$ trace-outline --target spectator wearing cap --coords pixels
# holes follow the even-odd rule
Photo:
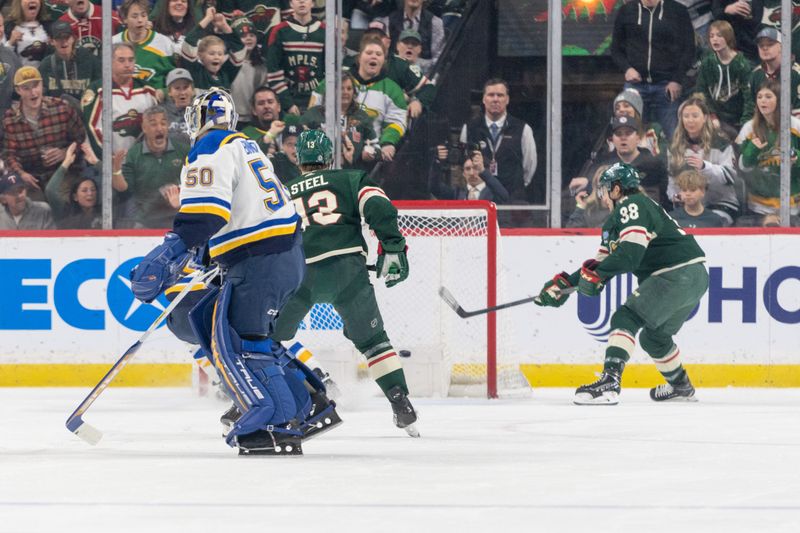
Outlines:
[[[191,75],[186,69],[178,68],[173,70],[168,74],[166,79],[167,91],[167,96],[163,105],[167,115],[169,134],[185,144],[190,144],[190,137],[188,131],[188,126],[185,120],[185,110],[191,103],[194,97],[194,87]]]
[[[773,27],[765,27],[756,35],[756,42],[761,63],[750,73],[749,84],[749,90],[745,91],[745,96],[741,121],[745,123],[753,118],[755,107],[755,96],[764,83],[771,80],[780,81],[781,71],[782,38],[779,30]],[[790,72],[791,78],[791,108],[793,116],[800,116],[800,65],[793,61]]]
[[[300,176],[301,172],[297,164],[296,144],[298,136],[304,130],[299,124],[292,124],[286,126],[282,133],[281,140],[281,150],[275,153],[270,156],[276,174],[280,179],[284,183],[295,179]]]
[[[483,93],[484,114],[463,126],[460,137],[462,143],[469,146],[476,146],[482,154],[484,164],[491,174],[497,178],[510,195],[511,201],[527,203],[527,195],[525,190],[532,182],[537,165],[537,153],[532,128],[522,120],[512,116],[507,111],[510,99],[507,81],[495,77],[485,82]]]
[[[102,10],[99,5],[95,6],[90,0],[69,0],[69,9],[58,19],[69,24],[76,39],[76,46],[81,49],[86,49],[99,57],[102,46]],[[116,33],[120,24],[116,11],[112,11],[112,33]]]
[[[0,176],[0,230],[46,230],[55,228],[53,221],[50,206],[45,202],[33,201],[28,197],[26,183],[14,172]]]
[[[415,65],[419,67],[424,75],[428,75],[433,66],[433,61],[429,59],[424,59],[420,57],[422,49],[422,43],[420,35],[418,31],[411,29],[401,31],[398,41],[396,45],[397,55],[406,61],[411,65]]]
[[[241,129],[241,132],[249,138],[256,141],[265,154],[272,154],[281,150],[284,129],[289,125],[297,124],[300,120],[295,115],[283,115],[279,97],[272,88],[263,85],[253,93],[251,104],[252,113],[251,118],[251,123]]]
[[[11,107],[14,93],[14,78],[16,71],[20,68],[21,64],[20,60],[16,53],[10,48],[4,45],[0,45],[0,119],[4,116],[6,111]],[[0,31],[2,31],[2,15],[0,15]],[[3,132],[0,128],[0,142],[2,142]]]
[[[596,175],[596,170],[599,162],[606,158],[615,149],[611,134],[610,121],[603,130],[600,138],[594,146],[598,147],[592,152],[589,160],[581,170],[587,174],[572,178],[568,186],[571,194],[574,195],[589,188],[589,175]],[[634,89],[625,89],[615,97],[613,103],[612,118],[624,116],[633,119],[637,124],[642,124],[642,118],[643,102],[638,92]],[[657,122],[644,127],[640,135],[639,148],[645,149],[651,154],[657,157],[666,157],[669,144],[668,140],[664,137],[663,131]],[[607,151],[601,150],[602,144],[601,140],[605,141]]]
[[[14,77],[15,89],[21,100],[8,110],[2,123],[5,134],[3,141],[3,157],[10,171],[14,173],[34,192],[34,199],[43,198],[43,189],[52,174],[65,157],[67,147],[73,142],[82,143],[87,137],[78,112],[60,99],[43,95],[42,77],[35,67],[28,66],[18,69]]]
[[[687,72],[695,61],[695,51],[694,32],[687,8],[674,0],[634,0],[622,5],[617,12],[612,35],[611,54],[615,63],[624,73],[625,88],[635,88],[642,97],[644,105],[643,114],[645,121],[659,121],[667,137],[671,138],[677,124],[677,111],[682,93],[687,84]]]
[[[236,75],[231,85],[231,93],[241,124],[249,123],[251,119],[251,101],[254,91],[258,88],[268,84],[268,79],[266,67],[258,42],[258,35],[252,22],[246,16],[240,16],[231,22],[231,27],[239,36],[244,46],[246,54],[239,71]]]
[[[641,124],[635,119],[625,116],[619,116],[612,119],[610,125],[614,150],[602,164],[612,165],[619,162],[623,162],[631,165],[638,170],[641,178],[641,185],[652,199],[658,203],[667,206],[668,210],[673,208],[666,198],[666,193],[668,178],[666,163],[663,159],[655,157],[646,149],[639,147],[641,136]]]
[[[190,147],[169,134],[169,127],[166,110],[161,106],[153,106],[142,113],[142,126],[143,136],[129,149],[120,173],[115,173],[112,180],[114,190],[129,197],[133,208],[125,211],[133,214],[133,227],[144,228],[169,228],[179,207],[179,189],[181,169]],[[122,223],[123,227],[130,223]]]
[[[400,34],[405,30],[414,30],[419,33],[421,42],[421,49],[420,58],[435,65],[444,46],[445,35],[442,19],[423,7],[423,0],[404,0],[403,7],[396,10],[389,15],[386,20],[391,41],[395,47],[400,40]]]
[[[12,0],[4,30],[8,44],[20,58],[23,66],[33,66],[37,67],[47,52],[49,37],[48,33],[50,21],[43,1],[38,3],[27,0]]]
[[[147,109],[158,103],[156,90],[134,76],[136,65],[135,46],[128,42],[112,44],[112,113],[113,135],[112,145],[115,153],[126,150],[132,146],[141,133],[141,114]],[[94,153],[101,157],[103,136],[102,125],[103,94],[102,79],[92,83],[83,96],[81,102],[84,121],[87,125],[88,135]]]
[[[389,53],[385,63],[386,76],[400,86],[406,96],[409,118],[417,118],[426,109],[430,109],[436,96],[436,88],[424,74],[419,66],[410,64],[404,59],[393,53]],[[368,42],[378,40],[388,51],[391,47],[391,40],[387,31],[385,24],[379,21],[369,22],[369,28],[363,33],[360,43],[361,50]],[[344,58],[343,66],[353,72],[358,71],[357,56]]]
[[[90,84],[102,78],[102,68],[100,59],[87,48],[77,48],[75,38],[69,24],[60,20],[53,23],[51,27],[51,42],[55,52],[44,58],[40,66],[40,72],[43,80],[45,95],[56,97],[60,97],[79,110],[81,97]]]

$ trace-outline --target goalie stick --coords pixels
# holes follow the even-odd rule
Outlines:
[[[535,296],[513,301],[498,305],[472,311],[466,311],[456,300],[449,290],[442,286],[439,290],[439,295],[445,302],[452,309],[462,318],[467,318],[500,310],[507,308],[532,302],[539,302],[539,295]],[[569,287],[562,290],[560,294],[568,295],[576,291],[577,287]]]
[[[158,326],[175,308],[190,291],[195,286],[211,279],[219,273],[219,266],[206,272],[197,271],[182,290],[153,322],[145,333],[118,359],[101,380],[68,418],[65,425],[67,429],[89,444],[96,445],[102,437],[102,432],[82,419],[83,415],[100,395],[111,383],[119,373],[132,359],[141,346]]]

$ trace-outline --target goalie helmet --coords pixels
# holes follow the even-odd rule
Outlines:
[[[190,137],[194,143],[196,138],[210,129],[222,127],[231,130],[235,129],[238,118],[231,95],[224,89],[217,87],[212,87],[194,98],[191,104],[186,108],[184,116]]]
[[[326,134],[321,130],[309,130],[301,133],[298,139],[296,148],[298,161],[298,165],[309,164],[319,164],[326,165],[330,164],[333,158],[333,154],[332,143]]]
[[[601,199],[605,195],[606,191],[611,191],[615,183],[619,183],[622,190],[633,189],[639,188],[640,178],[638,171],[631,165],[624,163],[615,163],[603,172],[599,178],[598,191],[598,195]]]

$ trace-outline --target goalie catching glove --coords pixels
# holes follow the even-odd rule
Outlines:
[[[184,268],[192,256],[180,236],[169,231],[165,237],[164,242],[150,251],[130,273],[131,287],[134,296],[142,302],[149,303],[155,299],[167,288],[173,285],[182,277]]]
[[[540,292],[538,299],[533,302],[540,306],[546,306],[559,307],[567,301],[569,294],[562,294],[561,291],[565,289],[573,286],[569,280],[569,275],[565,271],[555,275],[552,280],[548,281],[544,286]]]
[[[392,287],[408,278],[409,272],[409,267],[406,254],[407,246],[401,251],[397,252],[386,252],[379,243],[378,252],[378,257],[376,263],[376,272],[378,278],[384,277],[386,287]]]
[[[600,294],[604,287],[604,281],[595,271],[597,267],[600,263],[594,259],[589,259],[584,262],[580,271],[580,279],[578,285],[578,291],[587,296],[596,296]]]

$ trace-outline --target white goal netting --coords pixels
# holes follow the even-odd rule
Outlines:
[[[455,395],[479,396],[530,390],[516,363],[503,360],[503,328],[497,326],[497,317],[490,313],[463,320],[441,300],[437,292],[442,285],[448,288],[466,310],[480,309],[497,303],[498,230],[493,206],[487,202],[398,202],[399,225],[407,240],[410,275],[406,281],[388,290],[380,280],[374,284],[386,330],[395,349],[410,352],[410,357],[401,359],[413,394],[438,396]],[[352,374],[364,376],[363,358],[343,336],[341,319],[329,304],[315,305],[304,320],[297,338],[313,352],[337,379],[346,381]],[[371,253],[367,263],[374,264],[377,244],[374,236],[368,235]],[[492,379],[492,369],[496,369],[497,381]]]

